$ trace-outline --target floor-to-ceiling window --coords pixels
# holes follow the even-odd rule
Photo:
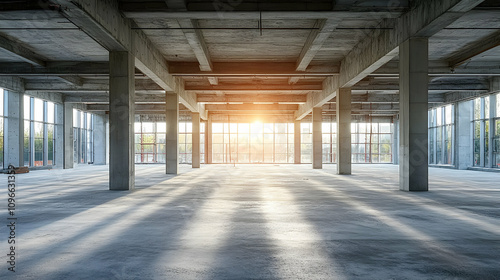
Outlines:
[[[300,125],[301,151],[301,163],[311,163],[312,161],[312,123],[306,123],[302,122]]]
[[[55,104],[49,101],[45,101],[41,99],[24,95],[24,145],[23,149],[24,165],[27,166],[51,166],[55,165],[55,158],[56,154],[55,149]]]
[[[294,149],[293,144],[294,130],[293,123],[265,123],[256,122],[252,123],[212,123],[212,140],[213,162],[218,163],[293,163],[293,155]]]
[[[73,109],[73,140],[74,162],[80,164],[93,163],[93,157],[94,159],[93,150],[93,114],[81,111],[82,110]]]
[[[392,131],[393,123],[369,122],[353,122],[351,125],[351,159],[353,163],[392,163],[392,142],[393,136]],[[337,133],[337,127],[335,122],[324,122],[322,125],[322,131],[323,135],[322,139],[323,149],[323,163],[336,163]]]
[[[159,121],[143,120],[140,117],[135,123],[135,163],[166,163],[166,122]],[[179,163],[184,164],[188,164],[192,163],[192,122],[179,122]],[[205,124],[200,122],[200,162],[203,163],[205,158],[204,153],[204,142]]]
[[[429,164],[437,164],[454,165],[454,122],[455,124],[454,115],[454,105],[442,106],[429,110],[429,145],[428,143],[429,151]]]
[[[473,134],[473,166],[484,167],[498,167],[499,160],[500,147],[498,147],[500,134],[499,107],[499,94],[476,98],[472,102],[472,123],[471,123]]]
[[[322,122],[322,150],[323,160],[322,158],[323,163],[337,163],[337,150],[336,152],[337,146],[337,124],[334,122]]]
[[[4,167],[4,91],[1,87],[0,90],[0,168],[3,169]]]
[[[495,117],[493,121],[494,121],[494,128],[493,147],[493,166],[497,168],[500,168],[500,94],[497,94],[496,96]]]

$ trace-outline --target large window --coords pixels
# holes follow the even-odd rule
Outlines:
[[[312,161],[312,123],[302,123],[300,124],[301,142],[301,163],[311,163]]]
[[[150,121],[139,121],[135,123],[135,163],[166,163],[166,122]],[[192,163],[192,122],[179,122],[179,163],[184,163],[188,164]],[[200,122],[200,162],[203,163],[205,158],[204,153],[204,142],[205,124]]]
[[[93,163],[94,155],[93,151],[94,147],[93,142],[93,115],[90,113],[84,112],[73,108],[73,134],[74,162],[81,164]]]
[[[499,167],[500,159],[499,155],[500,153],[499,141],[500,133],[499,113],[500,109],[499,100],[499,94],[473,99],[472,106],[473,113],[472,118],[473,144],[473,165],[481,167]]]
[[[1,87],[0,90],[0,168],[3,169],[4,167],[4,91]]]
[[[322,158],[323,163],[337,163],[337,150],[336,152],[337,146],[337,124],[333,122],[322,122],[322,150],[323,160]]]
[[[439,164],[450,165],[454,164],[454,105],[447,105],[429,110],[429,164]]]
[[[493,166],[497,168],[500,168],[500,94],[496,95],[495,117],[493,121],[494,123],[494,129],[493,148]]]
[[[294,130],[293,123],[262,123],[257,122],[253,123],[212,123],[212,141],[213,163],[229,163],[233,162],[240,163],[293,163],[293,155],[294,149],[293,145],[294,135]]]
[[[351,124],[351,159],[353,163],[392,163],[392,123],[380,123],[376,122],[370,123],[356,122]],[[323,152],[323,163],[337,163],[337,157],[336,151],[337,145],[337,128],[336,123],[323,123],[322,128],[323,138],[322,136]]]
[[[24,161],[24,166],[51,166],[55,165],[55,109],[55,103],[24,95],[24,145],[23,149]]]

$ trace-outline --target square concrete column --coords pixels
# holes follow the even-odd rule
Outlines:
[[[393,139],[392,152],[392,156],[393,164],[398,165],[399,163],[399,158],[398,154],[399,148],[399,118],[398,120],[395,116],[393,119]]]
[[[134,144],[135,98],[135,58],[128,52],[115,52],[111,51],[109,55],[110,71],[110,109],[109,116],[110,136],[109,189],[112,190],[132,190],[135,186]]]
[[[336,115],[337,131],[337,174],[342,175],[350,175],[352,171],[351,162],[351,88],[340,88],[337,93],[336,100],[336,109],[337,117]]]
[[[4,155],[5,153],[4,167],[7,168],[11,164],[17,167],[24,165],[23,155],[24,143],[24,119],[23,121],[24,113],[24,107],[23,105],[24,101],[23,94],[5,90],[4,92],[7,98],[7,102],[5,104],[4,111],[9,118],[4,118],[5,123],[4,128],[7,134],[4,140]]]
[[[207,165],[212,163],[212,120],[210,114],[208,117],[207,125],[205,129],[205,141],[206,149],[205,147],[206,154],[205,156]]]
[[[411,38],[400,45],[400,140],[399,160],[400,190],[407,191],[428,191],[428,38]]]
[[[192,168],[200,168],[200,114],[198,113],[192,113]]]
[[[63,143],[64,148],[63,153],[63,169],[69,169],[73,168],[74,162],[74,146],[73,123],[73,105],[70,103],[64,103],[64,109],[63,132],[64,136]]]
[[[470,100],[466,102],[458,102],[455,107],[455,125],[456,145],[455,154],[456,164],[457,168],[461,170],[465,170],[472,166],[473,160],[473,156],[472,129],[471,125],[472,105]]]
[[[178,124],[179,116],[179,98],[177,94],[168,92],[166,94],[166,129],[167,127],[166,136],[166,174],[178,174],[178,132],[179,122]]]
[[[94,165],[106,165],[106,156],[107,152],[106,141],[106,116],[103,114],[94,114],[94,131],[93,135],[94,145]]]
[[[299,120],[294,122],[294,163],[296,164],[300,164],[301,162],[301,121]]]
[[[312,122],[313,127],[312,140],[312,155],[313,169],[322,169],[322,107],[314,107],[312,111],[313,123]]]
[[[60,169],[64,167],[64,104],[55,104],[55,133],[56,137],[55,142],[55,164],[56,168]]]

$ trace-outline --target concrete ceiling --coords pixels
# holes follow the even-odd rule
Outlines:
[[[409,1],[376,0],[370,1],[293,1],[166,0],[132,1],[53,0],[49,1],[12,0],[0,2],[0,86],[7,87],[15,81],[30,94],[57,92],[68,102],[85,103],[90,110],[107,110],[108,82],[108,50],[130,50],[137,55],[136,88],[139,113],[161,113],[165,90],[179,92],[185,110],[217,114],[281,114],[300,119],[310,113],[311,106],[323,106],[325,115],[334,114],[335,85],[348,85],[353,87],[353,112],[359,114],[397,115],[398,111],[398,50],[391,47],[384,53],[382,46],[393,46],[395,42],[383,42],[385,34],[398,34],[405,17],[419,19],[418,12],[424,11],[422,29],[413,35],[429,36],[429,101],[431,105],[464,99],[490,92],[489,79],[500,74],[500,1],[452,0],[454,7],[441,7],[438,1],[413,0]],[[444,9],[442,14],[434,15],[432,10]],[[373,57],[364,57],[369,49]],[[126,38],[136,38],[132,45]],[[426,17],[434,20],[425,23]]]

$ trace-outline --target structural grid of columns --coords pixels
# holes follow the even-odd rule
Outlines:
[[[192,113],[192,168],[200,168],[200,114],[198,113]]]
[[[322,169],[322,107],[314,107],[312,111],[313,122],[312,147],[313,152],[312,157],[313,165],[313,169]]]
[[[400,178],[399,182],[400,190],[407,191],[428,191],[428,38],[411,38],[401,44],[399,53],[400,59],[400,133],[399,170]]]
[[[110,190],[133,190],[135,186],[134,147],[135,96],[135,82],[134,84],[135,66],[134,57],[129,52],[123,51],[115,51],[109,53],[110,73],[110,106],[109,110],[110,142],[110,147],[109,186]]]
[[[178,174],[178,147],[179,109],[179,96],[174,92],[167,92],[166,95],[166,160],[166,174]]]
[[[336,118],[337,128],[337,174],[342,175],[351,175],[351,88],[340,88],[337,93],[336,100],[336,110],[337,114]]]

